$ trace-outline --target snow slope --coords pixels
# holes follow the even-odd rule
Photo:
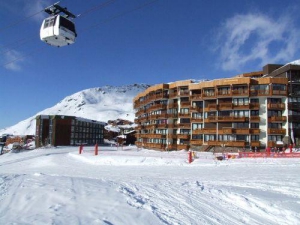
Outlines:
[[[106,86],[98,88],[94,88],[83,90],[65,98],[53,107],[46,109],[27,119],[18,123],[15,125],[4,129],[0,129],[0,135],[6,133],[17,135],[31,135],[35,134],[36,121],[35,120],[36,116],[41,114],[50,115],[65,115],[74,116],[106,122],[109,120],[114,120],[119,118],[127,120],[134,121],[133,99],[138,93],[142,92],[149,87],[149,85],[143,84],[135,84],[131,85],[128,85],[116,87],[110,86]]]
[[[85,147],[83,154],[78,155],[78,148],[72,147],[63,147],[33,150],[28,152],[10,153],[0,156],[0,224],[99,224],[103,225],[122,224],[154,224],[231,224],[300,224],[300,160],[298,159],[236,159],[225,161],[216,161],[211,154],[207,153],[198,154],[198,158],[191,164],[187,164],[187,155],[186,151],[172,152],[162,152],[138,149],[132,146],[121,148],[99,146],[99,156],[94,156],[92,147]]]

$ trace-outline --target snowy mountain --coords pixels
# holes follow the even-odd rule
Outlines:
[[[37,114],[13,126],[0,130],[0,135],[6,133],[17,135],[24,135],[35,134],[36,121],[35,120],[36,116],[41,114],[50,115],[66,115],[79,117],[106,122],[109,120],[114,120],[119,118],[132,121],[134,120],[133,98],[139,93],[142,92],[150,86],[145,84],[135,84],[131,85],[121,86],[116,87],[112,86],[107,86],[88,89],[78,92],[65,98],[54,106],[37,113]]]

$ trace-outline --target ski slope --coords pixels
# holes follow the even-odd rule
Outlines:
[[[99,155],[95,156],[92,147],[85,147],[83,153],[79,155],[77,147],[64,147],[40,149],[17,153],[8,153],[0,156],[0,224],[98,224],[109,225],[128,224],[132,225],[151,224],[223,224],[300,224],[300,159],[236,159],[221,161],[215,160],[212,154],[201,153],[190,165],[187,161],[188,157],[186,151],[170,152],[161,152],[149,150],[138,149],[134,146],[121,148],[99,146]]]

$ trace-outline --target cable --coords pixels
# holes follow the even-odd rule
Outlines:
[[[107,1],[98,5],[95,6],[77,15],[77,19],[79,17],[81,17],[93,11],[99,10],[100,9],[116,1],[117,0],[110,0],[108,1]]]
[[[147,2],[132,9],[122,12],[117,15],[102,21],[102,22],[95,24],[84,30],[82,31],[87,31],[102,24],[109,22],[115,19],[128,14],[132,12],[136,11],[154,3],[160,0],[152,0],[154,1]],[[9,62],[2,65],[4,67],[21,59],[26,58],[26,57],[35,53],[39,51],[38,50],[41,50],[47,46],[45,46],[35,51],[18,58],[15,59]],[[110,3],[112,0],[109,1]],[[116,1],[114,0],[112,1]]]
[[[88,9],[77,15],[79,16],[76,17],[81,17],[93,11],[95,11],[105,7],[106,6],[116,1],[117,0],[109,0],[105,2],[90,8],[91,9]],[[28,40],[25,38],[15,41],[16,45],[14,45],[14,43],[1,46],[3,48],[7,48],[12,46],[12,44],[14,48],[15,47],[21,46],[26,43],[33,40],[35,38],[35,34],[33,37]],[[0,51],[0,54],[4,54],[7,53],[11,51],[13,51],[13,49],[9,50],[4,50]],[[38,12],[34,14],[27,17],[26,17],[27,19],[36,15],[41,12]],[[14,23],[13,24],[21,23],[23,21],[19,21]],[[41,10],[44,11],[44,10],[45,9]],[[27,41],[24,41],[25,40]]]
[[[32,17],[35,16],[40,13],[44,11],[42,10],[38,12],[24,18],[20,20],[14,22],[10,24],[5,27],[4,26],[1,30],[0,28],[0,33],[9,28],[19,24]]]
[[[152,0],[154,1],[147,2],[132,9],[122,12],[119,14],[108,19],[102,21],[102,22],[95,24],[84,30],[82,31],[86,31],[91,29],[100,25],[111,21],[115,19],[128,14],[135,11],[143,8],[160,0]]]

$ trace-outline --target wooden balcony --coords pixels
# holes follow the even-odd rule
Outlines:
[[[190,146],[187,144],[177,144],[177,150],[183,150],[181,149],[188,150]]]
[[[218,130],[218,134],[233,134],[234,133],[234,129],[230,127],[225,127],[227,128],[223,128]]]
[[[203,129],[196,129],[192,131],[192,134],[203,134]]]
[[[256,128],[250,128],[250,134],[254,134],[259,135],[260,133],[260,129]]]
[[[245,104],[241,105],[233,105],[233,109],[237,109],[242,110],[242,109],[246,110],[250,109],[250,105],[248,104]]]
[[[260,147],[260,141],[251,141],[250,146],[253,147]]]
[[[168,124],[157,124],[156,128],[157,127],[159,129],[163,129],[168,127]]]
[[[250,103],[250,109],[253,110],[259,110],[260,106],[260,104],[258,103]]]
[[[239,96],[249,96],[249,93],[248,88],[246,88],[242,90],[232,90],[232,96],[236,96],[234,97]]]
[[[168,124],[168,128],[174,129],[178,128],[178,125],[176,124]]]
[[[220,108],[218,109],[222,111],[223,110],[231,110],[233,108],[233,104],[231,103],[220,103],[218,108]]]
[[[203,144],[203,140],[193,139],[191,140],[190,141],[190,145],[202,146]]]
[[[207,93],[204,92],[202,96],[203,96],[203,100],[204,99],[216,98],[216,93],[215,92]]]
[[[283,96],[287,96],[287,90],[272,90],[272,95],[278,95]]]
[[[188,100],[188,102],[180,102],[180,107],[183,108],[188,108],[192,105],[191,104]]]
[[[203,108],[197,107],[195,106],[191,106],[190,109],[191,112],[203,112]]]
[[[246,142],[244,141],[208,141],[208,145],[217,146],[232,147],[246,147]]]
[[[208,111],[214,111],[218,110],[218,105],[216,104],[208,104],[207,109],[208,107]]]
[[[169,117],[167,113],[163,113],[161,114],[157,114],[157,117],[155,118],[160,119],[167,119]]]
[[[271,90],[250,90],[250,96],[271,96],[270,91]]]
[[[178,97],[178,93],[176,92],[177,93],[173,93],[169,94],[169,98],[177,98]]]
[[[201,133],[206,134],[216,134],[217,132],[216,128],[202,128],[202,130],[203,132]]]
[[[188,97],[190,95],[190,91],[189,90],[185,90],[183,91],[179,91],[179,96],[184,97]]]
[[[167,138],[168,136],[168,139],[177,139],[177,134],[168,134]]]
[[[159,139],[165,139],[166,137],[166,135],[164,134],[150,134],[149,133],[148,138]]]
[[[269,127],[268,132],[269,135],[274,134],[285,135],[286,133],[286,129],[278,129],[270,128]]]
[[[190,135],[188,134],[177,134],[177,138],[180,139],[190,139]]]
[[[190,129],[191,128],[191,124],[189,123],[179,123],[178,126],[178,128],[185,129]]]
[[[217,92],[217,96],[220,97],[231,97],[232,95],[230,90],[226,91],[221,91],[221,90]]]
[[[250,129],[248,128],[237,128],[233,131],[237,134],[244,134],[245,135],[250,134]]]
[[[171,108],[176,108],[177,109],[178,108],[178,104],[176,103],[169,103],[168,106],[169,110]]]
[[[268,120],[269,123],[274,122],[286,122],[287,121],[287,117],[285,116],[271,116],[273,117],[269,117]]]
[[[202,94],[194,94],[189,98],[192,100],[202,100]]]
[[[250,116],[250,121],[253,122],[260,122],[260,116]]]
[[[202,123],[204,121],[203,118],[192,118],[191,121],[191,123]]]
[[[218,121],[216,116],[209,116],[209,117],[204,119],[205,122],[210,123],[214,123]]]
[[[267,106],[267,108],[273,110],[271,109],[276,110],[284,110],[285,108],[285,104],[283,103],[268,103]]]
[[[190,118],[191,114],[189,113],[178,113],[178,117],[181,118]]]
[[[217,121],[220,122],[244,122],[249,121],[249,117],[244,117],[228,116],[219,116],[218,118],[217,116]]]

